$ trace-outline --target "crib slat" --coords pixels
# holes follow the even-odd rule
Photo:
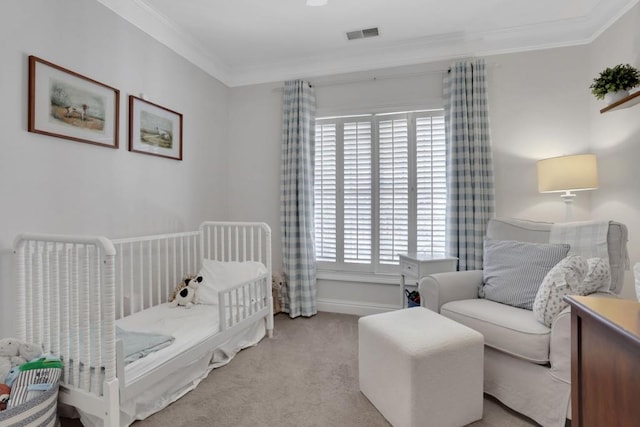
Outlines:
[[[177,236],[173,241],[173,268],[174,276],[178,277],[177,270],[178,272],[177,257],[176,258],[177,251]]]
[[[180,241],[180,277],[184,277],[185,273],[184,266],[184,237],[181,237],[179,241]]]
[[[231,226],[227,226],[227,238],[228,258],[224,261],[231,261],[232,251],[231,234]]]
[[[204,251],[203,252],[203,257],[209,259],[211,258],[211,229],[209,226],[207,229],[206,250],[207,248],[206,255]]]
[[[103,366],[103,361],[101,357],[102,353],[103,332],[101,327],[102,325],[102,312],[101,308],[105,302],[102,296],[102,284],[100,279],[101,273],[100,268],[101,252],[92,246],[93,254],[91,268],[91,279],[93,294],[91,298],[92,304],[92,311],[93,317],[92,322],[95,340],[93,347],[93,359],[92,366]],[[99,369],[92,369],[93,374],[92,383],[99,384],[101,373]]]
[[[227,246],[225,244],[225,227],[221,227],[221,250],[220,261],[225,261],[226,259],[226,250],[225,250]]]
[[[49,253],[51,266],[50,271],[51,277],[50,281],[51,297],[51,332],[52,334],[50,346],[53,354],[60,354],[60,303],[59,298],[60,292],[59,267],[59,260],[57,248],[55,243],[49,243]]]
[[[147,252],[148,260],[147,258],[148,269],[147,282],[141,282],[141,287],[148,292],[148,303],[147,307],[153,306],[152,277],[152,268],[153,264],[152,259],[152,241],[147,242]],[[140,308],[142,311],[145,307],[144,306]],[[144,259],[140,261],[144,263]]]
[[[69,331],[69,312],[70,308],[69,301],[69,263],[67,251],[65,244],[60,244],[59,252],[61,256],[60,263],[61,268],[60,275],[60,279],[61,289],[60,293],[61,299],[60,303],[61,307],[61,330],[65,331]],[[63,334],[61,336],[61,354],[66,355],[70,355],[69,340],[69,334]],[[64,383],[70,383],[70,373],[69,369],[63,369]]]
[[[124,260],[123,249],[124,245],[118,245],[117,250],[118,260],[117,267],[119,271],[118,289],[119,295],[118,301],[119,311],[117,318],[124,317],[124,309],[125,311],[124,302],[125,301],[124,294]]]
[[[242,319],[246,318],[247,316],[247,309],[246,304],[248,300],[247,299],[247,294],[246,290],[247,290],[246,286],[243,286],[242,289],[242,315]],[[240,301],[238,304],[240,305]]]
[[[115,318],[109,314],[115,312],[115,275],[114,256],[105,254],[101,259],[103,271],[102,280],[99,282],[104,290],[103,295],[104,321],[103,326],[104,348],[104,367],[105,365],[104,377],[105,381],[110,382],[114,380],[116,374],[115,357],[116,359],[115,348]],[[102,393],[102,390],[97,391]]]
[[[75,245],[71,245],[71,282],[70,286],[71,298],[71,312],[70,321],[71,339],[70,341],[72,357],[75,363],[74,362],[71,380],[74,385],[79,386],[80,372],[79,368],[80,354],[79,318],[79,303],[78,280],[78,261],[77,248]]]
[[[198,266],[197,264],[200,257],[198,253],[198,240],[196,236],[192,236],[192,244],[194,255],[192,262],[191,269],[191,273],[196,274],[197,274]]]
[[[46,348],[51,348],[51,335],[52,313],[52,306],[48,302],[52,301],[51,282],[51,270],[49,247],[48,243],[42,242],[42,258],[43,267],[42,271],[43,287],[43,295],[42,293],[43,303],[42,305],[44,322],[43,327],[43,342]]]
[[[186,266],[185,265],[185,270],[183,270],[183,275],[189,274],[188,270],[189,270],[190,266],[191,254],[191,248],[190,241],[188,237],[186,237],[183,242],[183,245],[186,246],[186,258],[185,262]]]
[[[30,248],[28,263],[27,278],[28,282],[27,293],[27,301],[29,301],[27,308],[27,318],[30,319],[34,319],[35,303],[34,296],[38,294],[34,288],[35,278],[34,266],[36,254],[37,242],[33,242]],[[27,337],[31,342],[35,341],[35,332],[38,325],[36,321],[32,320],[31,325],[27,332]]]
[[[26,288],[25,267],[25,242],[19,242],[21,243],[14,248],[15,260],[16,282],[18,287],[16,292],[18,305],[17,320],[17,335],[19,339],[26,340],[26,317],[25,315],[26,309],[25,286]]]
[[[91,361],[91,341],[92,337],[91,330],[91,311],[89,305],[90,304],[89,291],[90,278],[88,266],[89,263],[88,248],[84,246],[79,249],[78,265],[79,277],[77,292],[79,295],[79,308],[78,313],[81,339],[81,360],[87,361]],[[90,369],[81,370],[82,375],[80,379],[80,388],[87,388],[90,380]]]
[[[140,276],[137,282],[137,287],[140,293],[138,298],[140,302],[138,307],[136,311],[142,311],[144,308],[144,279],[145,277],[143,260],[144,256],[144,246],[142,242],[138,243],[139,251],[139,264],[138,269],[140,273]]]
[[[237,226],[234,228],[235,240],[235,260],[239,260],[239,230]]]
[[[169,239],[165,239],[165,277],[164,282],[165,284],[164,289],[164,293],[162,299],[162,301],[166,301],[165,297],[166,298],[168,299],[168,295],[171,284],[170,285],[169,274]]]
[[[134,269],[135,271],[134,264],[134,244],[132,241],[129,245],[129,258],[130,262],[129,266],[130,272],[130,280],[128,285],[129,299],[129,314],[135,313],[134,306],[134,283],[135,285],[134,276]]]

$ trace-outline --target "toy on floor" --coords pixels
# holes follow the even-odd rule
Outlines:
[[[6,409],[7,403],[9,399],[10,395],[10,387],[5,384],[0,384],[0,411]]]
[[[47,355],[33,360],[12,369],[7,379],[7,384],[11,389],[10,399],[8,400],[7,407],[12,408],[25,403],[39,396],[44,392],[48,391],[53,387],[57,388],[62,371],[63,365],[59,358],[52,355]]]
[[[284,287],[285,280],[283,274],[277,272],[272,274],[272,288],[273,310],[274,315],[282,311],[282,294],[285,292]]]
[[[203,280],[202,276],[192,277],[188,276],[180,286],[175,290],[174,297],[170,304],[170,307],[184,306],[186,308],[191,308],[195,304],[197,304],[197,295],[196,290]]]
[[[21,365],[42,355],[42,348],[38,345],[21,341],[14,338],[5,338],[0,340],[0,383],[4,383],[7,375],[12,368]]]

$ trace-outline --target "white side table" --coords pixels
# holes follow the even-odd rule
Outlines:
[[[400,263],[401,285],[401,303],[400,307],[404,308],[406,304],[405,287],[408,279],[417,285],[422,278],[431,274],[456,271],[458,258],[442,255],[434,255],[430,253],[414,252],[398,254]]]

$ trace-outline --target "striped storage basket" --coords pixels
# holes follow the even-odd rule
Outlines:
[[[34,369],[21,372],[13,384],[8,408],[0,413],[0,427],[53,427],[58,426],[57,409],[58,392],[61,369],[57,368],[49,368],[47,369]]]

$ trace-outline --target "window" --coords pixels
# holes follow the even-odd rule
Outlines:
[[[316,254],[319,267],[337,270],[379,272],[391,272],[398,263],[398,253],[411,251],[445,253],[446,177],[446,161],[444,117],[441,110],[433,111],[323,118],[316,120],[315,204]]]

